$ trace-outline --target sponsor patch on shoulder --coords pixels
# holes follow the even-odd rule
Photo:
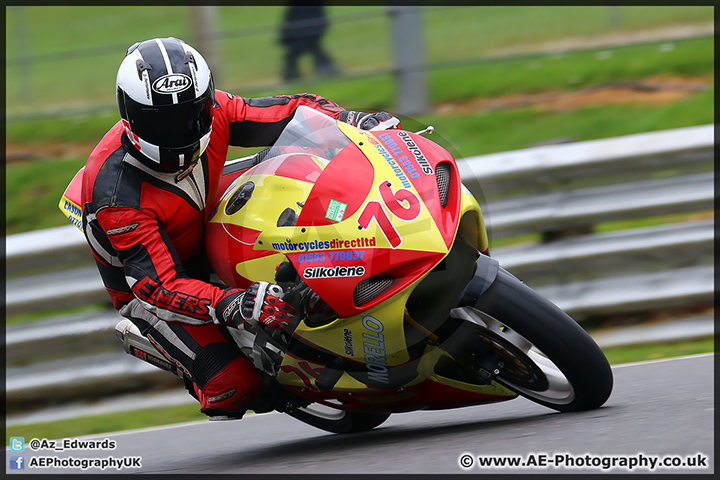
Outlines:
[[[112,229],[107,230],[106,233],[109,236],[116,235],[133,231],[134,230],[139,226],[139,223],[134,223],[132,224]]]

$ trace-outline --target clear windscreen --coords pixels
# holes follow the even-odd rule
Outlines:
[[[351,141],[342,133],[334,119],[309,107],[300,106],[296,111],[293,118],[288,124],[278,139],[268,152],[267,159],[283,154],[300,153],[318,156],[327,160],[332,160]]]

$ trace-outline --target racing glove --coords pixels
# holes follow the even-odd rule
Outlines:
[[[385,112],[371,113],[366,113],[354,111],[345,111],[340,114],[339,119],[344,122],[363,130],[384,130],[396,128],[400,129],[400,120],[390,114]]]
[[[257,282],[244,291],[237,289],[230,289],[217,305],[215,314],[220,322],[237,329],[245,321],[251,319],[277,330],[292,322],[291,316],[297,313],[291,305],[281,299],[282,295],[282,287],[266,282]]]

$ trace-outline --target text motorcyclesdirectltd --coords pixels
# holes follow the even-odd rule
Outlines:
[[[363,237],[351,240],[343,239],[336,239],[329,241],[323,241],[317,240],[306,242],[272,242],[272,248],[277,251],[302,252],[306,252],[314,250],[320,250],[343,249],[368,247],[372,247],[376,246],[376,237],[367,238]]]

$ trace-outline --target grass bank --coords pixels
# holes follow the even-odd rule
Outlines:
[[[522,148],[550,139],[562,137],[582,141],[637,133],[713,123],[715,113],[707,106],[713,104],[715,91],[709,90],[670,104],[658,105],[630,104],[596,106],[569,111],[554,111],[531,108],[522,108],[478,113],[424,115],[414,119],[416,125],[434,125],[438,134],[431,138],[463,157]],[[57,206],[64,189],[86,159],[82,158],[58,160],[49,158],[42,160],[11,163],[6,166],[6,235],[68,224]],[[406,122],[405,128],[412,129],[412,122]]]
[[[136,42],[155,37],[172,36],[185,39],[203,51],[193,32],[194,19],[198,17],[197,8],[180,6],[31,6],[8,6],[6,18],[6,53],[7,110],[13,113],[41,108],[112,103],[114,96],[112,85],[119,61],[127,48]],[[582,39],[604,35],[619,35],[680,25],[707,25],[713,20],[713,8],[708,6],[429,6],[420,8],[425,54],[428,62],[462,61],[508,47],[546,42],[565,38]],[[217,58],[212,59],[219,87],[227,88],[278,83],[284,51],[279,42],[279,31],[285,7],[281,5],[263,6],[216,6]],[[391,9],[384,6],[354,6],[332,5],[327,8],[329,27],[323,41],[342,71],[350,74],[389,68],[393,65]],[[309,67],[310,58],[303,58],[303,65]],[[67,72],[83,72],[68,76]]]
[[[669,101],[628,99],[623,103],[613,103],[612,92],[606,102],[587,103],[568,108],[508,102],[505,107],[498,109],[470,106],[479,100],[547,92],[566,92],[609,83],[650,78],[711,78],[714,74],[713,38],[702,39],[626,47],[561,55],[495,60],[483,63],[442,68],[429,72],[429,83],[435,110],[431,113],[404,120],[404,128],[411,130],[433,124],[438,132],[434,139],[462,157],[522,148],[559,137],[580,141],[650,131],[714,123],[714,90],[711,84],[704,90],[690,91]],[[70,179],[83,164],[92,147],[117,120],[117,114],[112,111],[108,114],[9,122],[6,127],[7,141],[12,144],[24,144],[36,161],[10,162],[6,170],[6,234],[64,225],[66,220],[56,209],[59,198]],[[351,109],[370,110],[392,110],[393,86],[391,75],[377,75],[372,77],[302,82],[296,85],[300,90],[319,93]],[[57,143],[85,144],[80,157],[58,160],[56,155],[44,147]],[[232,148],[229,157],[247,155],[246,150]],[[268,90],[256,94],[268,95],[280,92]]]

